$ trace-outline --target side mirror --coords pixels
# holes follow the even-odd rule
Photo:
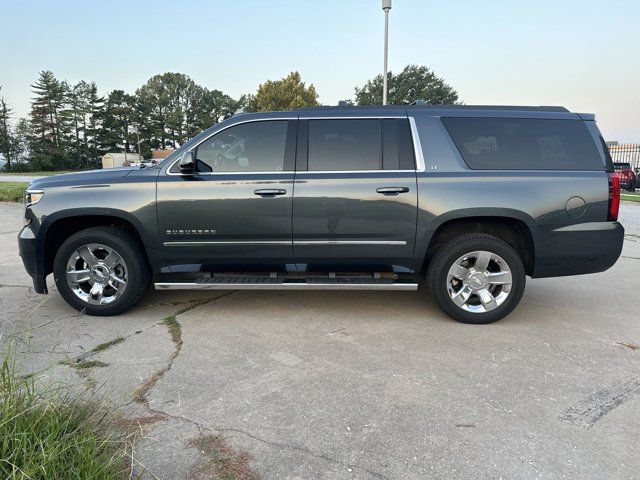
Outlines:
[[[179,167],[181,174],[186,175],[192,175],[196,173],[195,163],[195,159],[193,151],[188,151],[183,154],[179,162]]]

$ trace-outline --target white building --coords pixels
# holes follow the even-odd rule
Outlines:
[[[108,153],[102,156],[102,165],[103,169],[110,168],[115,168],[124,166],[126,160],[128,162],[131,164],[138,164],[143,161],[143,157],[135,153]]]

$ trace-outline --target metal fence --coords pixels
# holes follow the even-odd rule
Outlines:
[[[613,162],[625,162],[630,163],[632,168],[640,168],[640,144],[615,144],[608,146]]]

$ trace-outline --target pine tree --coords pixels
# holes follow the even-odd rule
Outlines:
[[[68,93],[68,115],[71,125],[71,132],[68,145],[68,156],[72,167],[82,167],[86,168],[95,163],[98,156],[97,140],[98,120],[102,110],[103,99],[98,96],[95,83],[88,83],[80,80]]]
[[[31,119],[33,133],[30,143],[30,148],[32,155],[32,162],[37,169],[62,169],[67,167],[68,160],[64,149],[68,140],[67,136],[70,132],[69,111],[65,109],[69,88],[67,83],[57,80],[51,71],[41,71],[38,79],[32,87],[34,95],[32,100]]]
[[[109,94],[99,117],[102,127],[97,135],[99,148],[104,151],[117,151],[126,150],[127,152],[131,151],[130,146],[135,141],[133,137],[135,129],[135,116],[136,102],[134,97],[121,90],[114,90]]]
[[[11,170],[13,153],[13,145],[14,141],[10,125],[10,118],[13,110],[6,104],[4,97],[0,97],[0,151],[6,162],[6,170]]]

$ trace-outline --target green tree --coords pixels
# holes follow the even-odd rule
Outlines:
[[[249,97],[246,107],[246,111],[262,111],[291,110],[305,107],[318,105],[318,95],[313,84],[306,86],[298,72],[292,72],[288,75],[280,80],[269,80],[259,86],[256,94]]]
[[[237,108],[238,102],[218,90],[210,90],[195,83],[191,78],[184,74],[168,72],[163,74],[154,76],[136,91],[137,106],[141,136],[148,140],[153,148],[162,148],[181,145],[198,133],[232,114]]]
[[[25,118],[20,118],[17,123],[13,131],[13,137],[12,150],[13,154],[12,163],[12,170],[21,171],[26,171],[30,169],[29,143],[32,136],[31,122]]]
[[[31,159],[34,169],[62,169],[67,168],[67,157],[65,151],[67,136],[70,130],[69,113],[66,109],[69,88],[66,82],[57,80],[51,71],[41,71],[36,82],[32,87],[34,96],[31,109],[32,136],[30,142]]]
[[[12,112],[11,108],[7,104],[4,97],[0,97],[0,151],[6,162],[6,170],[10,170],[12,165],[13,149],[14,141],[10,125],[10,119]]]
[[[100,114],[101,128],[98,134],[98,141],[100,148],[103,152],[126,150],[127,152],[131,151],[130,145],[136,143],[137,121],[137,103],[135,97],[126,93],[122,90],[114,90],[108,95],[103,108]]]
[[[409,104],[416,100],[421,99],[433,105],[454,104],[458,102],[458,92],[425,66],[407,65],[401,72],[395,75],[391,72],[388,73],[388,103],[398,105]],[[357,105],[373,105],[382,103],[383,95],[383,75],[381,73],[369,81],[361,88],[355,87],[355,94]]]
[[[243,97],[239,100],[235,100],[231,97],[218,90],[211,90],[205,89],[201,103],[195,111],[195,117],[194,124],[196,131],[194,134],[206,129],[215,124],[233,115],[239,108],[243,106]]]
[[[67,96],[68,110],[68,115],[71,125],[71,131],[69,135],[67,155],[72,167],[88,167],[96,162],[98,155],[97,142],[98,122],[103,106],[103,99],[99,97],[95,83],[89,83],[81,81],[70,89]]]
[[[152,77],[140,88],[136,92],[142,128],[154,148],[164,148],[183,143],[189,136],[194,129],[194,118],[198,103],[201,102],[204,94],[202,88],[196,85],[194,81],[184,74],[169,72]]]

